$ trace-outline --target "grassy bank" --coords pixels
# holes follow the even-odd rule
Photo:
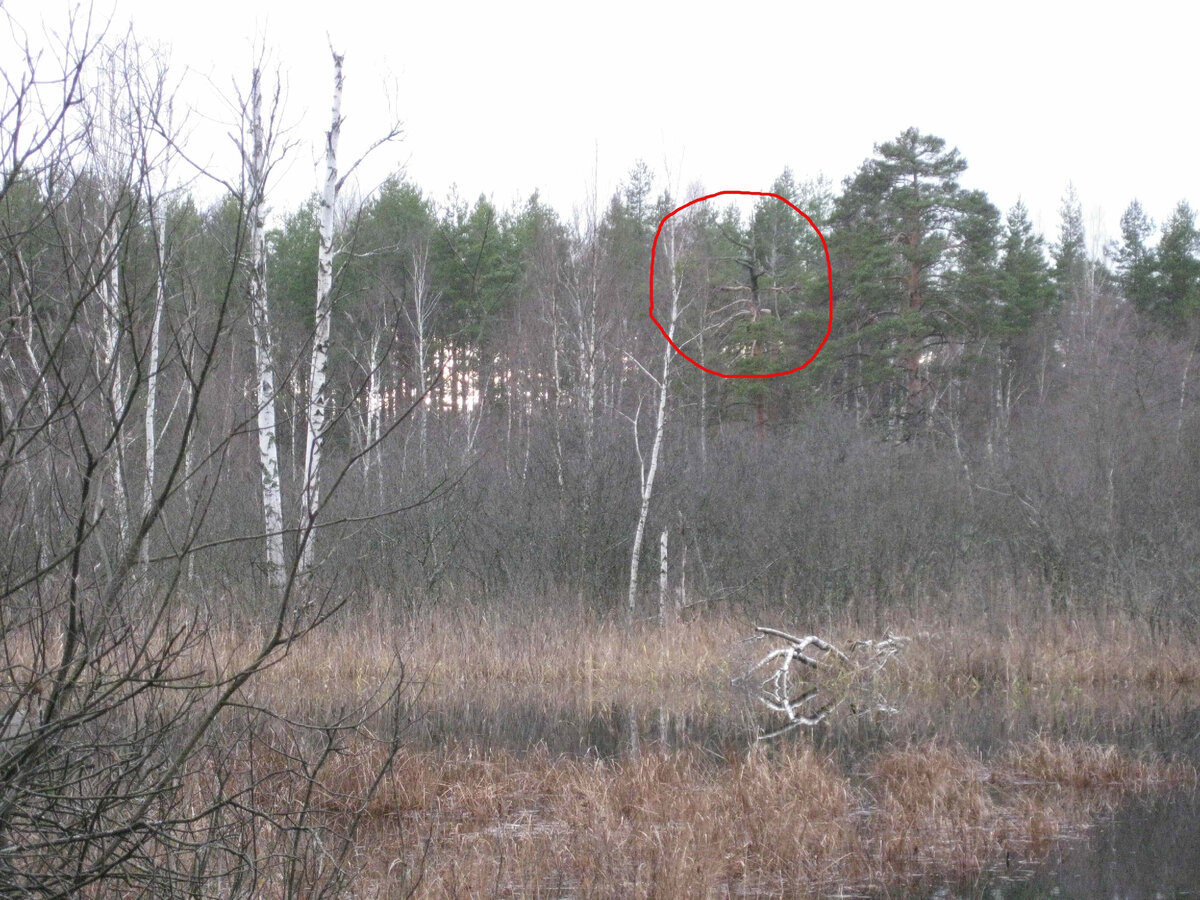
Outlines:
[[[1045,856],[1058,838],[1079,834],[1104,811],[1134,793],[1169,789],[1196,789],[1197,771],[1188,765],[1136,758],[1110,748],[1035,739],[1016,743],[989,764],[960,747],[931,744],[890,749],[869,756],[859,771],[850,772],[800,741],[773,752],[758,750],[725,765],[699,753],[650,751],[611,763],[533,753],[410,752],[402,754],[374,804],[372,826],[363,834],[357,861],[366,884],[383,896],[591,896],[600,897],[809,896],[847,889],[851,895],[908,895],[948,882],[971,884],[990,872],[1019,878]],[[353,757],[325,786],[329,797],[349,796],[355,790]]]
[[[313,641],[274,668],[253,688],[259,697],[295,714],[349,702],[403,662],[412,697],[412,739],[376,794],[354,858],[366,896],[635,896],[820,895],[839,890],[870,896],[919,894],[937,885],[1028,873],[1061,838],[1079,835],[1103,813],[1134,794],[1197,788],[1195,758],[1108,739],[1137,734],[1148,705],[1169,716],[1195,709],[1200,679],[1200,652],[1180,634],[1163,640],[1129,622],[1050,619],[1023,630],[1014,623],[895,622],[890,629],[914,638],[905,653],[880,675],[878,690],[895,699],[896,715],[832,722],[769,745],[753,741],[762,713],[729,683],[766,652],[766,642],[750,641],[752,618],[728,615],[658,629],[566,615],[497,619],[463,610],[434,614],[400,629],[367,615]],[[352,743],[319,778],[330,816],[364,787],[374,759],[367,743]],[[584,723],[570,752],[554,749],[523,721],[543,717],[549,734],[573,717]],[[614,750],[588,745],[597,720],[616,710],[631,721]],[[858,623],[843,620],[812,629],[840,644],[871,634]],[[996,723],[997,731],[977,740],[955,715]],[[508,715],[512,727],[501,735],[495,723]],[[771,622],[800,632],[805,623]]]
[[[1101,620],[1060,617],[964,622],[949,624],[902,617],[877,627],[843,619],[824,622],[785,622],[768,614],[727,614],[661,628],[647,623],[632,626],[579,614],[486,614],[462,609],[431,613],[400,627],[377,613],[360,616],[310,638],[293,657],[274,669],[263,683],[317,694],[346,689],[386,675],[401,657],[411,682],[422,686],[425,701],[436,703],[483,685],[541,697],[590,693],[597,704],[653,693],[718,688],[744,672],[768,649],[768,643],[754,638],[753,625],[772,624],[801,634],[817,633],[839,645],[890,631],[913,638],[910,648],[887,675],[911,693],[973,692],[978,690],[1072,692],[1109,688],[1140,690],[1193,690],[1200,687],[1200,645],[1185,634],[1154,635],[1141,624],[1117,618]]]

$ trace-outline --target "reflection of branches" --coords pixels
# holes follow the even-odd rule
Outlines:
[[[907,644],[909,638],[889,633],[881,640],[864,639],[853,641],[845,653],[831,643],[815,635],[799,637],[771,627],[757,626],[758,639],[775,638],[785,640],[787,644],[768,653],[738,680],[747,679],[769,664],[773,665],[773,672],[759,684],[758,700],[772,712],[786,717],[787,722],[780,727],[757,735],[760,741],[773,739],[801,726],[814,726],[825,720],[837,709],[846,703],[854,716],[878,712],[895,713],[873,690],[867,704],[847,702],[852,689],[874,678]],[[803,677],[797,679],[793,689],[793,663],[800,664]]]

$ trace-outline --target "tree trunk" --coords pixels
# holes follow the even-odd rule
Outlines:
[[[1187,357],[1180,381],[1178,412],[1176,427],[1176,433],[1177,441],[1181,438],[1184,424],[1185,412],[1185,407],[1190,369],[1195,351],[1195,343],[1189,348]]]
[[[701,468],[702,475],[707,475],[707,424],[708,414],[707,389],[708,379],[701,376],[700,383],[699,414],[699,445]],[[699,334],[699,360],[705,361],[704,349],[704,337],[707,324],[707,316],[701,323]]]
[[[104,311],[103,371],[100,375],[102,382],[107,384],[109,412],[114,422],[120,421],[124,413],[126,384],[121,361],[121,338],[124,326],[121,320],[119,223],[117,211],[111,210],[106,213],[111,217],[103,244],[104,263],[109,269],[103,281]],[[124,547],[131,533],[129,500],[126,485],[126,437],[121,433],[114,443],[114,466],[112,474],[115,512],[117,516],[121,545]]]
[[[655,435],[648,466],[640,458],[641,490],[641,500],[631,555],[628,597],[628,615],[631,621],[636,613],[639,568],[647,518],[657,471],[662,451],[668,400],[670,367],[675,352],[671,342],[664,342],[658,401],[655,423]],[[681,287],[676,269],[677,254],[676,227],[673,221],[668,230],[666,247],[671,299],[670,316],[667,331],[669,337],[673,340],[678,313]],[[635,440],[637,425],[635,421]]]
[[[151,207],[152,218],[158,220],[155,224],[158,273],[156,288],[155,307],[150,342],[146,388],[147,394],[144,421],[145,447],[145,473],[142,500],[142,516],[150,515],[155,479],[155,469],[157,449],[156,424],[156,406],[160,349],[159,337],[166,290],[166,210],[158,209],[152,202]],[[149,568],[149,539],[142,542],[140,553],[140,566],[144,576]]]
[[[318,262],[315,325],[311,357],[307,423],[308,429],[304,474],[305,520],[303,524],[301,559],[301,571],[308,571],[312,566],[315,542],[313,527],[320,503],[320,467],[328,410],[327,381],[330,338],[336,203],[339,189],[337,152],[342,120],[340,109],[343,87],[343,56],[333,52],[334,80],[331,126],[326,135],[326,178],[320,206]]]
[[[664,626],[668,624],[670,607],[669,600],[668,535],[668,530],[664,529],[660,536],[660,560],[659,583],[659,625]]]
[[[370,338],[370,362],[368,415],[366,432],[368,451],[364,459],[364,481],[369,491],[373,483],[376,489],[378,504],[382,507],[384,500],[382,462],[379,444],[382,432],[382,421],[384,401],[382,385],[381,370],[383,359],[380,351],[383,338],[381,334],[377,333]]]
[[[417,350],[415,366],[418,397],[424,398],[429,388],[429,334],[432,318],[439,297],[430,295],[428,280],[428,265],[429,247],[427,242],[412,249],[412,312],[405,308],[405,315],[413,332]],[[428,404],[423,398],[418,409],[419,447],[422,477],[427,476],[428,460]]]
[[[273,356],[265,278],[266,269],[265,214],[266,141],[261,114],[261,71],[254,69],[251,92],[253,154],[249,169],[250,206],[248,211],[251,249],[251,266],[249,284],[251,317],[255,355],[255,389],[264,534],[266,538],[266,564],[269,583],[275,592],[281,591],[284,584],[283,519],[275,408],[276,396],[272,360]]]

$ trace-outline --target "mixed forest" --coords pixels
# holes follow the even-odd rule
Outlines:
[[[272,200],[272,172],[286,154],[272,74],[255,69],[240,87],[229,160],[205,171],[192,163],[164,59],[127,40],[104,38],[82,17],[56,52],[7,73],[0,129],[0,860],[0,896],[66,896],[116,883],[161,896],[202,884],[214,895],[299,895],[317,883],[336,893],[374,808],[367,799],[330,825],[328,798],[312,788],[366,728],[373,743],[353,786],[369,798],[386,789],[416,702],[402,690],[410,657],[397,650],[377,693],[294,713],[329,716],[296,737],[257,685],[342,616],[404,627],[448,609],[477,622],[593,622],[606,629],[669,627],[754,608],[776,623],[866,622],[1119,621],[1153,639],[1194,633],[1200,611],[1200,234],[1192,207],[1145,211],[1132,197],[1114,239],[1086,232],[1081,199],[1066,185],[1059,222],[1041,235],[1020,203],[1006,210],[962,184],[970,149],[915,127],[881,140],[842,184],[787,168],[751,202],[719,196],[669,215],[707,191],[636,163],[612,197],[590,197],[568,214],[538,199],[501,209],[489,198],[435,197],[399,172],[365,193],[350,191],[356,148],[339,148],[340,58],[321,194],[290,210]],[[649,317],[652,246],[656,322]]]

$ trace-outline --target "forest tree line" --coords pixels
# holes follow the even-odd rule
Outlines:
[[[648,497],[642,591],[663,530],[672,534],[672,588],[686,605],[740,598],[833,608],[931,601],[984,605],[1013,595],[1193,621],[1198,604],[1195,352],[1200,291],[1200,233],[1185,201],[1157,225],[1135,200],[1122,216],[1120,239],[1099,247],[1085,231],[1080,199],[1068,189],[1055,233],[1039,235],[1021,203],[1002,213],[983,192],[960,186],[967,159],[945,139],[912,129],[879,144],[841,186],[783,171],[768,189],[803,210],[826,239],[833,282],[818,232],[784,204],[764,196],[744,215],[716,199],[671,218],[672,256],[660,244],[655,297],[677,296],[676,344],[701,364],[734,375],[789,371],[822,352],[797,373],[770,379],[718,379],[680,360],[663,361],[663,336],[648,316],[650,247],[663,216],[705,191],[697,184],[682,190],[639,162],[609,199],[564,216],[537,197],[503,210],[488,198],[436,200],[399,172],[362,198],[326,193],[270,220],[274,110],[256,82],[242,103],[239,174],[216,201],[201,202],[169,126],[166,79],[142,59],[136,80],[105,77],[134,50],[105,49],[78,104],[79,127],[52,147],[14,142],[5,158],[0,265],[5,309],[0,347],[5,581],[16,586],[77,542],[79,527],[106,536],[94,565],[110,565],[145,523],[138,578],[177,570],[193,589],[245,598],[271,591],[273,568],[301,569],[301,555],[403,606],[453,599],[576,598],[603,609],[618,608],[630,581],[629,557],[640,497]],[[56,466],[86,469],[86,499],[64,497]],[[178,465],[171,503],[146,520],[165,465]],[[658,488],[644,492],[655,437],[659,399],[663,410]],[[323,472],[310,461],[315,410],[322,416]],[[280,509],[264,521],[264,486],[273,478]],[[76,417],[76,439],[55,434],[65,409]],[[321,347],[327,348],[317,403],[312,388]],[[197,366],[212,369],[197,394]]]

